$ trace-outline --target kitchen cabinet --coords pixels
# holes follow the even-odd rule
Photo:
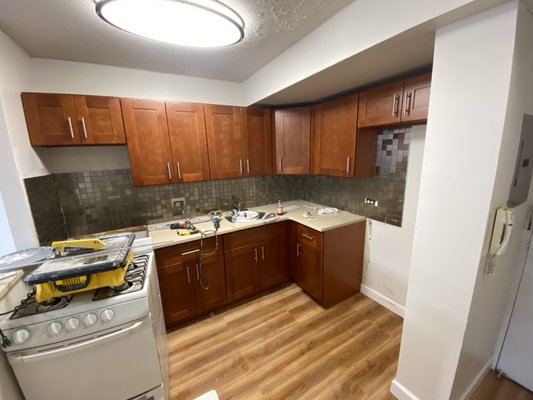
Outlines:
[[[352,95],[325,102],[313,107],[312,152],[312,174],[345,177],[354,177],[357,128],[357,117],[358,95]]]
[[[310,142],[311,138],[310,129],[310,107],[302,107],[296,108],[275,110],[274,114],[275,124],[275,137],[276,171],[277,174],[308,174],[310,170]]]
[[[203,248],[200,240],[155,250],[157,269],[166,327],[169,327],[190,318],[217,308],[227,302],[226,285],[223,252],[223,240],[219,236],[217,249],[215,238],[203,239]]]
[[[211,178],[216,179],[234,178],[244,176],[244,157],[242,145],[241,118],[240,107],[217,105],[204,105],[208,143],[209,161],[211,174]]]
[[[292,269],[293,279],[299,286],[324,307],[328,308],[359,292],[362,276],[365,221],[355,223],[323,232],[319,232],[310,228],[297,224],[293,229],[292,251],[294,255],[292,259],[293,264]]]
[[[241,119],[244,166],[243,167],[245,176],[254,176],[271,175],[273,162],[272,143],[272,119],[271,110],[254,107],[241,108]]]
[[[188,103],[166,102],[166,110],[174,174],[173,182],[190,182],[206,180],[210,178],[207,138],[205,122],[204,108],[202,104],[192,103]]]
[[[367,127],[391,125],[395,124],[411,122],[420,122],[427,119],[431,79],[431,74],[427,73],[419,76],[381,86],[361,93],[359,99],[358,122],[358,127]]]
[[[113,97],[73,95],[38,93],[22,93],[21,97],[31,144],[35,146],[101,145],[125,144],[126,141],[119,98]]]
[[[228,296],[229,301],[241,299],[257,293],[264,289],[278,285],[289,280],[287,256],[288,223],[282,222],[227,234],[224,239],[225,246],[224,257],[225,261]]]

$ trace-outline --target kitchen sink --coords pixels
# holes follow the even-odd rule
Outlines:
[[[235,212],[231,214],[225,216],[226,220],[233,223],[244,223],[254,221],[262,218],[266,213],[259,211],[255,211],[248,210]]]

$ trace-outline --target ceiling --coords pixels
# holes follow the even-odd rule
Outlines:
[[[94,0],[0,0],[0,29],[9,36],[32,57],[66,60],[93,63],[228,81],[241,82],[340,10],[352,2],[352,0],[224,0],[225,3],[241,15],[245,22],[245,40],[233,46],[216,49],[196,49],[159,43],[113,28],[96,16]]]

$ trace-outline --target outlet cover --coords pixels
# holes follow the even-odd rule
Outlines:
[[[171,198],[171,201],[172,207],[176,208],[180,208],[182,209],[185,207],[186,203],[185,198],[183,197],[179,197],[177,198]]]

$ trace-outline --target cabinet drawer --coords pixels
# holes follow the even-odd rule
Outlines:
[[[322,233],[302,225],[298,224],[296,229],[297,233],[297,242],[301,242],[314,247],[318,249],[322,249]]]
[[[177,245],[155,250],[157,267],[160,268],[182,262],[197,257],[201,248],[204,252],[213,251],[216,245],[215,238],[203,239],[203,247],[201,247],[201,241],[199,240],[179,245]],[[219,252],[223,247],[222,237],[218,236],[219,243],[218,248]]]
[[[287,222],[276,222],[276,223],[248,229],[224,235],[224,242],[226,250],[266,240],[276,236],[281,236],[285,237],[287,230]]]

